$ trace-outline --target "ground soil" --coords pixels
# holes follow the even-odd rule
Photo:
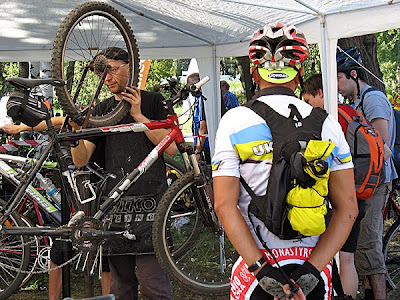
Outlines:
[[[22,289],[8,299],[11,300],[41,300],[48,299],[47,282],[47,275],[41,275],[33,278],[27,285],[31,287],[30,291]],[[173,282],[174,296],[174,300],[228,300],[229,298],[227,294],[226,296],[214,297],[197,295],[190,292],[190,290],[183,288]],[[76,272],[71,277],[71,296],[75,299],[85,298],[85,293],[84,278],[82,273]],[[387,299],[400,299],[400,288],[395,289],[397,290],[388,291]],[[94,282],[93,289],[96,296],[100,295],[101,292],[99,280],[94,277]],[[144,300],[140,295],[138,300]],[[361,297],[357,297],[359,300]]]
[[[48,294],[47,275],[43,276],[43,275],[32,278],[30,282],[26,285],[31,285],[32,289],[28,290],[24,290],[22,289],[9,298],[7,300],[41,300],[48,299]],[[218,300],[227,300],[229,299],[228,295],[219,297],[209,296],[202,296],[195,294],[191,293],[188,289],[182,288],[173,282],[174,296],[174,300],[211,300],[209,299]],[[78,272],[71,276],[71,297],[75,299],[80,299],[85,298],[84,275]],[[96,278],[94,278],[94,295],[97,296],[101,294],[101,290],[99,280]],[[144,300],[144,298],[139,295],[139,300]]]

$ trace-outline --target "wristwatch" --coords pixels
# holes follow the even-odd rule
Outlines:
[[[252,272],[256,271],[259,268],[266,262],[266,259],[263,255],[261,258],[249,267],[248,268],[249,271]]]

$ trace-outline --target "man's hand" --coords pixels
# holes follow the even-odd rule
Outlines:
[[[131,104],[130,113],[130,115],[136,120],[134,121],[140,122],[141,120],[141,116],[143,116],[141,110],[141,93],[139,88],[135,87],[126,87],[126,91],[121,93],[123,95],[123,99]]]
[[[299,265],[292,273],[290,277],[299,285],[303,292],[306,297],[317,285],[319,281],[320,274],[319,270],[315,268],[312,264],[307,261],[305,261],[303,265]]]
[[[24,128],[28,126],[22,125],[5,124],[4,126],[0,127],[0,130],[4,131],[4,132],[12,135],[20,133],[22,131],[27,130]]]
[[[81,125],[78,125],[78,124],[74,122],[70,119],[68,122],[68,123],[71,127],[73,131],[77,131],[81,129]]]
[[[258,279],[259,284],[264,291],[275,297],[275,299],[284,299],[288,298],[293,291],[289,290],[289,294],[285,293],[284,287],[287,282],[287,280],[282,273],[282,270],[276,268],[269,264],[265,264],[262,268],[256,275],[257,281]],[[288,288],[290,286],[287,284]]]
[[[288,298],[292,293],[291,289],[290,288],[289,284],[285,284],[282,288],[285,294],[286,294],[285,298],[280,298],[274,297],[274,300],[288,299],[299,300],[306,300],[306,298],[301,288],[296,292],[292,298]]]

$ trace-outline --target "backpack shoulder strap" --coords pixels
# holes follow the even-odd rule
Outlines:
[[[339,108],[338,107],[338,112],[348,123],[352,121],[352,119],[343,109]]]
[[[364,98],[367,93],[371,91],[378,90],[376,91],[381,91],[383,93],[382,91],[377,88],[373,87],[371,87],[367,89],[361,96],[360,102],[357,106],[356,109],[357,111],[360,107],[362,112],[362,113],[364,116],[364,117],[366,116],[363,105]]]
[[[313,108],[311,112],[307,117],[303,118],[294,104],[289,104],[290,114],[288,118],[278,113],[268,105],[260,101],[252,100],[243,105],[251,109],[264,119],[271,131],[274,145],[274,153],[278,154],[274,156],[274,160],[280,157],[280,155],[284,147],[289,135],[295,136],[302,139],[303,133],[299,128],[307,128],[308,132],[312,132],[315,137],[320,136],[324,121],[328,115],[326,111],[320,108]]]

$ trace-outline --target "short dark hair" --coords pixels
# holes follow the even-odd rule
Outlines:
[[[221,82],[220,80],[220,85],[221,87],[224,86],[229,90],[230,86],[227,82],[228,81],[223,80]]]
[[[187,84],[192,84],[196,83],[200,81],[200,77],[199,73],[193,73],[189,75],[186,80]]]
[[[315,74],[308,78],[304,83],[304,93],[309,94],[310,94],[314,97],[318,94],[318,90],[320,89],[323,90],[322,78],[322,74],[318,73],[319,74]]]
[[[365,81],[365,77],[366,78],[364,70],[360,67],[356,67],[352,68],[346,71],[342,71],[340,72],[344,72],[347,78],[350,78],[351,75],[350,74],[352,70],[355,70],[357,73],[357,78],[363,81]]]
[[[127,51],[121,48],[117,47],[110,47],[101,51],[98,55],[104,55],[107,59],[120,60],[124,61],[125,63],[129,63],[129,56]]]

